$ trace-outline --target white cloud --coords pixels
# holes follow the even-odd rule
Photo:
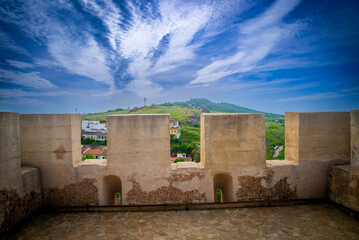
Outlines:
[[[36,91],[25,91],[21,89],[18,89],[15,88],[11,89],[0,89],[0,103],[7,105],[11,104],[12,105],[25,105],[23,104],[30,105],[55,105],[53,104],[36,98],[41,97],[51,97],[64,96],[73,95],[68,92],[62,91],[56,91],[52,92],[47,89],[43,92]]]
[[[0,7],[0,12],[3,13],[2,20],[17,25],[31,38],[35,41],[45,45],[52,56],[60,65],[71,73],[81,75],[109,85],[110,89],[114,89],[114,82],[111,69],[107,61],[104,50],[99,46],[94,37],[78,29],[76,24],[64,24],[63,19],[58,18],[58,11],[62,10],[74,16],[78,16],[78,13],[70,2],[66,1],[55,2],[43,1],[37,1],[35,2],[25,2],[20,5],[15,7],[17,11],[10,11]],[[43,66],[44,61],[36,61]]]
[[[272,26],[278,24],[278,22],[297,6],[299,4],[300,0],[278,0],[268,9],[259,17],[248,21],[241,26],[240,29],[241,32],[246,34],[250,34],[255,33],[264,29],[269,26]]]
[[[53,105],[53,104],[36,99],[28,98],[14,98],[8,99],[0,98],[0,103],[6,105],[21,105],[23,106],[24,104],[29,105],[35,105],[33,106],[42,105]]]
[[[279,30],[276,28],[271,28],[264,31],[254,37],[250,37],[244,40],[244,44],[240,46],[241,50],[234,55],[221,60],[214,61],[214,62],[198,71],[197,78],[190,82],[190,85],[197,84],[214,82],[224,77],[231,75],[235,73],[241,73],[250,71],[254,69],[257,62],[261,60],[268,55],[271,49],[279,37]]]
[[[319,62],[318,62],[304,58],[276,58],[278,59],[271,60],[264,63],[263,64],[256,67],[256,71],[270,71],[284,69],[298,68],[311,67],[319,65]]]
[[[47,91],[45,92],[41,92],[25,91],[21,89],[17,89],[13,88],[15,89],[0,89],[0,98],[7,99],[15,98],[28,97],[34,97],[45,96],[52,97],[59,96],[70,95],[70,93],[62,91],[51,92]]]
[[[69,36],[65,35],[59,36],[53,36],[49,37],[48,49],[51,54],[57,62],[71,73],[81,75],[109,85],[111,89],[114,89],[114,82],[110,67],[107,66],[107,61],[103,51],[98,45],[96,41],[91,37],[90,37],[83,43],[77,40],[69,38]]]
[[[163,88],[158,84],[153,82],[146,79],[137,79],[132,81],[126,86],[126,90],[133,92],[139,96],[147,97],[153,99],[157,99],[165,97],[167,94],[163,92]]]
[[[195,50],[202,44],[192,42],[196,34],[204,30],[209,31],[218,30],[214,27],[222,23],[223,14],[227,12],[233,12],[233,8],[227,7],[235,4],[224,1],[206,3],[174,1],[161,1],[153,3],[141,3],[128,1],[127,5],[130,17],[125,23],[121,12],[113,2],[109,0],[105,1],[100,5],[96,2],[92,1],[82,0],[83,4],[88,12],[100,18],[105,24],[110,32],[107,35],[108,40],[114,52],[112,58],[117,60],[119,56],[128,60],[129,65],[126,72],[135,79],[126,86],[126,90],[135,92],[137,94],[146,94],[147,97],[150,92],[157,93],[163,88],[157,83],[151,82],[151,76],[171,69],[178,66],[195,57]],[[150,87],[149,91],[143,91],[136,88]],[[161,50],[160,56],[154,56]],[[211,35],[208,31],[206,35]],[[240,10],[236,9],[237,14]],[[210,22],[211,27],[208,27]]]
[[[292,10],[299,2],[299,0],[294,1],[278,0],[267,10],[257,18],[249,20],[240,25],[239,29],[241,33],[237,53],[223,59],[216,60],[198,71],[197,76],[194,80],[190,82],[190,85],[197,84],[208,84],[230,75],[237,73],[249,72],[255,69],[257,64],[267,56],[279,41],[281,38],[281,34],[286,27],[286,25],[280,20]],[[291,29],[293,26],[289,25]]]
[[[41,67],[60,67],[62,66],[58,63],[54,61],[46,59],[37,58],[33,58],[33,61],[34,65]]]
[[[354,87],[341,90],[341,92],[355,92],[359,91],[359,86],[355,87]]]
[[[106,35],[108,39],[110,43],[110,44],[114,51],[118,51],[119,47],[119,42],[120,36],[122,32],[122,29],[119,24],[123,19],[121,15],[120,11],[116,6],[111,0],[105,0],[99,5],[96,1],[82,0],[83,5],[85,9],[96,16],[98,16],[107,26],[110,33]]]
[[[22,54],[28,56],[30,56],[30,53],[24,48],[20,46],[5,33],[1,31],[0,32],[0,48],[2,48],[13,51],[14,52]]]
[[[6,60],[10,65],[20,69],[32,68],[34,65],[30,63],[23,62],[14,60]]]
[[[40,76],[40,73],[36,72],[22,73],[24,72],[13,71],[0,69],[0,82],[6,82],[27,87],[43,89],[55,88],[57,87],[48,80]]]
[[[320,93],[309,95],[297,97],[281,99],[277,100],[277,102],[284,102],[297,101],[312,100],[316,100],[332,98],[337,98],[345,96],[346,95],[336,93],[334,92],[329,92],[327,93]]]

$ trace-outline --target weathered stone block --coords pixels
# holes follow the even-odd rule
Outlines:
[[[209,170],[232,172],[238,168],[249,167],[265,167],[265,127],[264,114],[202,114],[201,119],[201,163]]]
[[[351,173],[359,176],[359,110],[354,110],[350,112],[350,116],[351,122],[350,121],[351,141]]]
[[[285,132],[286,136],[286,159],[295,163],[304,164],[316,161],[330,162],[334,164],[345,164],[349,163],[350,141],[350,130],[349,125],[350,119],[349,112],[286,112],[286,128]]]
[[[169,130],[170,114],[152,114],[150,115],[128,115],[108,116],[108,165],[111,166],[120,165],[130,167],[136,170],[140,165],[142,169],[150,170],[151,169],[158,171],[168,169],[170,168],[170,137]]]
[[[0,189],[15,189],[18,193],[22,194],[21,170],[20,157],[20,133],[19,114],[15,113],[1,112],[0,115],[0,180]]]

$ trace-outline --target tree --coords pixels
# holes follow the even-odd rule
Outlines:
[[[81,140],[81,144],[85,145],[89,145],[94,143],[94,140],[89,137],[85,138],[86,139],[82,138]]]
[[[203,113],[209,113],[209,109],[208,111],[207,107],[203,107],[202,110]]]
[[[200,152],[197,148],[195,149],[191,152],[191,156],[193,160],[197,163],[201,162],[200,161]]]

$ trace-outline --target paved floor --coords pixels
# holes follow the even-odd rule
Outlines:
[[[328,204],[307,205],[284,207],[258,208],[247,208],[212,210],[190,211],[144,212],[137,212],[123,213],[119,212],[103,213],[62,213],[42,214],[15,235],[12,239],[147,239],[253,239],[359,239],[359,221],[347,215]]]

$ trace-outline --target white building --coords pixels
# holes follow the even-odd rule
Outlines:
[[[102,132],[106,133],[107,131],[107,125],[106,121],[91,121],[83,120],[82,123],[82,130],[86,132]]]

